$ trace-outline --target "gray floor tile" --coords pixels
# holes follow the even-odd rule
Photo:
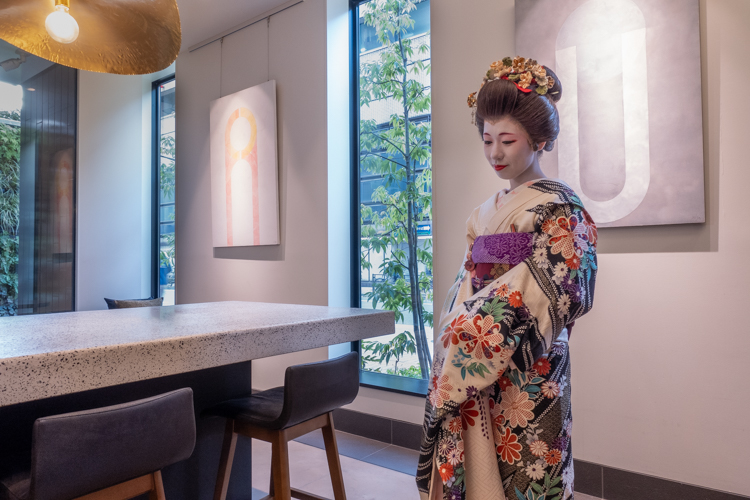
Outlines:
[[[251,499],[254,500],[260,500],[269,494],[266,492],[261,491],[255,488],[252,488],[252,494]]]
[[[341,455],[356,459],[361,459],[386,448],[391,445],[379,441],[339,431],[336,431],[336,437],[340,456]],[[316,430],[295,440],[295,441],[324,450],[324,444],[321,430]]]
[[[577,492],[576,492],[574,496],[575,500],[601,500],[600,497],[593,496]]]
[[[419,457],[419,452],[405,448],[392,445],[363,458],[362,460],[368,463],[400,472],[413,476],[416,475],[416,470]]]

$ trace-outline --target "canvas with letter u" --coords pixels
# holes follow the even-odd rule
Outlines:
[[[667,2],[646,0],[516,0],[516,53],[550,66],[562,82],[562,96],[557,105],[560,115],[560,134],[553,152],[543,154],[541,165],[547,176],[561,178],[575,189],[599,227],[697,223],[705,222],[703,137],[699,13],[699,0],[684,0]]]
[[[279,209],[276,106],[276,82],[272,80],[213,101],[210,105],[210,146],[211,194],[213,247],[221,247],[272,245],[279,244]]]

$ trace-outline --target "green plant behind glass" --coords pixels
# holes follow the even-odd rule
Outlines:
[[[416,354],[416,344],[415,339],[412,333],[408,331],[404,331],[396,336],[388,342],[366,341],[362,341],[362,363],[364,367],[364,362],[375,362],[379,364],[385,363],[388,364],[393,357],[394,363],[393,374],[399,374],[400,371],[408,371],[408,369],[404,370],[399,370],[398,365],[400,358],[406,354]],[[421,370],[417,370],[416,378],[421,378]]]
[[[174,136],[168,135],[164,135],[161,139],[160,185],[162,199],[174,199],[175,193],[175,149],[176,145]],[[171,232],[160,236],[168,250],[161,250],[159,255],[160,267],[171,267],[174,273],[175,265],[175,232]],[[170,220],[175,221],[175,212],[170,213]]]
[[[418,240],[417,223],[431,220],[431,124],[429,120],[413,121],[414,117],[429,114],[431,106],[430,88],[420,82],[418,76],[430,74],[429,45],[416,46],[406,33],[415,25],[409,14],[417,7],[413,0],[374,0],[362,6],[364,23],[375,28],[379,40],[383,47],[375,61],[360,64],[360,106],[368,106],[377,101],[394,100],[397,110],[384,128],[373,120],[360,120],[360,163],[362,172],[382,176],[384,183],[373,191],[372,200],[384,208],[376,210],[366,205],[361,205],[361,235],[362,269],[371,269],[370,255],[375,251],[385,258],[378,271],[384,279],[374,281],[372,291],[364,294],[374,307],[380,306],[395,312],[397,321],[403,321],[405,312],[411,313],[415,331],[414,340],[419,361],[421,378],[428,378],[431,362],[425,327],[433,323],[432,313],[424,310],[424,300],[432,300],[432,239]]]
[[[20,127],[0,123],[0,316],[15,315],[18,290],[18,278],[17,274],[18,258],[18,228],[20,219],[19,208],[20,148]],[[20,113],[1,111],[0,117],[11,120],[20,121]]]

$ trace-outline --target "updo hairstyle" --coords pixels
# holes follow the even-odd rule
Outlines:
[[[559,133],[559,115],[555,104],[562,95],[562,86],[557,76],[550,69],[545,66],[546,74],[555,79],[555,84],[546,95],[540,95],[534,90],[528,93],[521,92],[512,81],[501,79],[487,81],[478,93],[475,119],[480,137],[483,137],[485,120],[494,121],[505,117],[513,119],[525,129],[529,136],[532,148],[536,151],[539,143],[545,142],[544,151],[551,151]],[[541,155],[541,150],[537,152]]]

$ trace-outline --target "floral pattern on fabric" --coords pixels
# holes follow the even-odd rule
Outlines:
[[[474,263],[495,263],[515,265],[519,264],[529,256],[532,251],[531,243],[534,235],[527,233],[507,233],[501,234],[482,236],[477,237],[472,248],[472,259]]]
[[[528,187],[548,194],[546,202],[526,207],[527,212],[535,214],[534,231],[529,234],[525,259],[479,290],[467,302],[459,303],[449,297],[451,319],[438,335],[432,381],[429,389],[417,482],[421,492],[428,493],[434,465],[441,479],[443,499],[466,500],[465,454],[463,434],[472,426],[486,426],[496,449],[496,459],[506,498],[520,500],[565,500],[571,497],[573,489],[571,440],[572,420],[570,404],[570,370],[567,341],[556,341],[564,328],[589,311],[592,305],[596,271],[596,227],[573,191],[562,183],[544,180],[535,182]],[[488,403],[491,422],[485,422],[480,406]],[[458,282],[467,278],[468,268],[457,277]]]

